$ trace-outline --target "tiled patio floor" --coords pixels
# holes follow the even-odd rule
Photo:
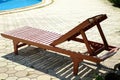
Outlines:
[[[25,26],[31,26],[33,27],[51,31],[56,32],[63,34],[65,33],[84,20],[92,16],[100,14],[107,14],[108,18],[108,19],[102,22],[102,27],[109,44],[114,45],[120,47],[120,9],[118,8],[112,7],[110,3],[106,0],[54,0],[54,3],[48,6],[41,8],[39,8],[32,10],[20,12],[9,14],[0,15],[0,32],[3,32],[11,30],[17,28]],[[62,56],[58,54],[53,54],[56,52],[44,51],[44,50],[33,47],[22,48],[19,52],[20,55],[16,56],[13,54],[13,50],[12,41],[11,41],[0,36],[0,80],[81,80],[93,80],[96,72],[101,72],[99,73],[103,74],[110,69],[105,69],[108,68],[113,68],[114,64],[120,63],[120,51],[112,57],[108,59],[101,63],[106,68],[102,68],[100,69],[93,63],[82,62],[79,68],[79,72],[78,76],[73,76],[72,73],[72,64],[70,59],[66,56]],[[80,49],[80,47],[78,43],[73,44],[69,43],[65,43],[65,44],[60,45],[61,47],[77,51],[81,50]],[[94,39],[99,41],[99,38],[95,38],[97,37],[96,30],[91,30],[89,35],[87,36],[92,35],[89,39]]]

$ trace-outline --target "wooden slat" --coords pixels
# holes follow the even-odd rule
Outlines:
[[[77,37],[75,35],[79,33],[81,29],[82,30],[86,31],[96,25],[96,23],[99,23],[107,18],[108,17],[104,14],[100,14],[102,15],[93,16],[95,17],[89,18],[87,19],[77,26],[62,36],[58,39],[54,41],[51,45],[54,46],[63,42],[70,39],[72,37]],[[95,19],[95,20],[94,21],[94,19]],[[92,21],[91,22],[91,20],[92,20]]]
[[[62,36],[58,39],[54,41],[51,45],[54,46],[63,42],[70,39],[70,38],[79,33],[79,32],[82,28],[84,26],[89,26],[90,25],[88,20],[85,21],[74,28]]]
[[[18,29],[4,33],[3,34],[11,36],[22,39],[34,42],[39,43],[46,44],[47,45],[51,44],[54,40],[58,39],[61,35],[56,33],[51,32],[42,30],[41,29],[37,29],[29,27],[25,27]]]
[[[104,61],[106,59],[114,55],[119,49],[120,48],[114,48],[112,49],[107,53],[102,56],[99,57],[100,59]]]

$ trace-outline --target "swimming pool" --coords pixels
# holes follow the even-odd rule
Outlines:
[[[0,9],[1,11],[5,10],[9,10],[14,9],[21,8],[33,5],[41,2],[43,0],[0,0]]]

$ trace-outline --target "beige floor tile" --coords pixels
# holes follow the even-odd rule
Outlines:
[[[8,74],[4,73],[0,73],[0,79],[3,80],[1,79],[6,79],[8,76]]]

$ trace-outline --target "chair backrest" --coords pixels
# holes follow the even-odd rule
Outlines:
[[[70,40],[70,38],[75,37],[79,35],[80,35],[80,31],[82,30],[85,31],[100,23],[102,21],[106,19],[107,18],[106,14],[102,14],[95,16],[87,19],[83,22],[71,30],[65,34],[63,35],[52,43],[50,45],[54,46],[68,40]]]

